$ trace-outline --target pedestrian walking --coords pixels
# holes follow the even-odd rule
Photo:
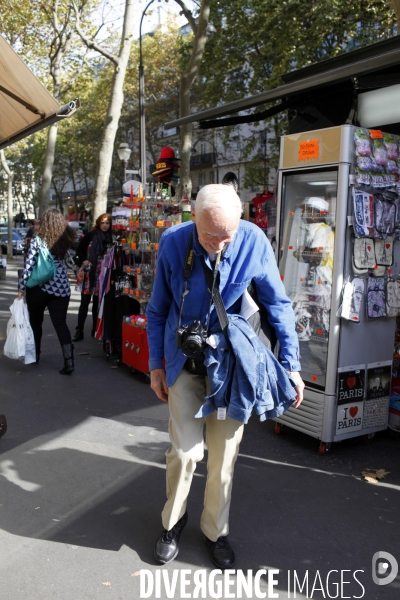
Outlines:
[[[81,291],[81,300],[78,315],[78,322],[73,340],[74,343],[84,339],[84,326],[88,312],[90,302],[92,298],[92,316],[93,322],[91,334],[94,338],[98,314],[100,285],[100,276],[102,259],[113,243],[111,228],[112,219],[110,214],[106,213],[99,216],[92,231],[87,233],[80,241],[77,250],[77,263],[81,268],[78,273],[77,286]]]
[[[43,213],[34,232],[34,236],[30,244],[23,273],[20,280],[19,298],[26,297],[30,320],[35,340],[36,354],[36,362],[39,362],[41,351],[42,327],[45,309],[48,308],[51,320],[60,343],[64,360],[64,364],[59,374],[72,374],[74,367],[73,346],[71,342],[71,335],[66,320],[71,291],[68,280],[64,258],[74,238],[74,232],[68,225],[62,213],[56,209],[49,209]],[[52,255],[56,269],[56,276],[40,285],[33,287],[27,287],[28,280],[38,259],[41,242],[45,242]]]
[[[186,506],[194,471],[204,452],[203,429],[205,424],[208,455],[206,491],[200,525],[214,565],[222,569],[229,568],[235,563],[235,554],[227,538],[229,530],[229,516],[234,466],[243,432],[243,425],[251,412],[250,395],[258,396],[257,379],[261,363],[251,352],[251,344],[240,343],[251,338],[257,352],[265,350],[269,363],[265,363],[263,376],[268,377],[272,367],[277,374],[276,383],[286,385],[295,408],[302,402],[304,385],[300,376],[299,349],[291,303],[285,292],[269,241],[261,230],[253,224],[240,220],[241,202],[233,186],[214,183],[201,188],[196,200],[196,220],[168,229],[161,238],[153,292],[147,309],[151,386],[160,400],[169,402],[169,431],[171,446],[166,454],[167,501],[162,512],[162,532],[156,543],[154,552],[157,563],[166,564],[178,555],[180,535],[188,520]],[[267,309],[270,325],[275,329],[280,345],[279,363],[261,343],[246,320],[239,315],[249,283],[256,286],[259,302]],[[213,301],[216,288],[220,293],[228,324],[223,330]],[[221,404],[216,405],[223,387],[225,395]],[[246,370],[255,376],[246,379]],[[245,339],[247,327],[252,333]],[[271,417],[282,414],[272,411]]]

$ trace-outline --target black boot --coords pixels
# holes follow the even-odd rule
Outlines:
[[[76,326],[76,331],[74,336],[72,339],[73,342],[77,342],[82,340],[84,339],[84,335],[83,328],[81,328],[78,326],[77,328]]]
[[[35,344],[36,355],[36,359],[34,363],[35,364],[37,365],[39,363],[40,357],[40,342],[39,344]]]
[[[64,344],[66,345],[62,345],[62,351],[64,359],[64,367],[58,372],[61,374],[71,374],[74,370],[74,363],[73,352],[74,346],[71,344]]]

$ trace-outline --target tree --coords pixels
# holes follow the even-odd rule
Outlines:
[[[181,8],[190,25],[193,32],[193,39],[191,53],[186,65],[181,75],[179,93],[179,115],[181,118],[189,115],[191,110],[191,105],[190,94],[192,86],[198,74],[203,57],[208,37],[208,31],[207,27],[209,22],[210,8],[210,0],[201,0],[199,11],[196,20],[181,0],[175,0]],[[180,153],[181,163],[180,174],[181,198],[186,185],[190,196],[191,190],[190,167],[190,158],[192,143],[192,124],[187,124],[180,127]]]
[[[32,3],[22,3],[18,5],[18,9],[12,4],[2,7],[1,31],[12,45],[18,48],[18,52],[38,77],[38,74],[46,84],[52,84],[54,97],[61,104],[68,93],[72,91],[77,79],[85,70],[87,59],[87,48],[77,43],[80,39],[75,34],[73,19],[76,11],[72,8],[69,0],[32,0]],[[57,122],[49,127],[48,132],[46,152],[44,158],[41,192],[40,211],[43,212],[49,205],[58,126]],[[97,0],[82,0],[76,9],[81,16],[91,11]]]
[[[206,48],[196,92],[201,99],[200,109],[232,101],[282,85],[281,75],[288,72],[392,36],[394,32],[395,19],[390,0],[356,0],[350,3],[344,0],[220,0],[211,6],[210,19],[218,31]],[[287,132],[287,115],[283,113],[257,125],[250,126],[250,133],[244,146],[243,155],[249,162],[249,170],[244,183],[263,183],[267,171],[277,167],[279,152],[278,142],[280,136]],[[268,130],[268,155],[266,158],[261,140],[264,130]],[[270,108],[273,104],[258,107],[257,111]]]
[[[123,104],[123,86],[133,38],[134,12],[134,0],[126,0],[123,24],[118,54],[111,53],[98,44],[95,40],[95,36],[89,37],[85,34],[82,28],[80,15],[75,1],[73,0],[76,14],[76,30],[87,47],[96,51],[112,63],[114,70],[109,96],[108,108],[98,156],[98,167],[96,175],[93,206],[94,210],[93,221],[106,211],[107,201],[107,195],[114,143]]]
[[[167,143],[162,136],[163,126],[167,118],[176,118],[179,114],[179,108],[177,100],[179,93],[179,82],[181,71],[181,43],[178,26],[173,18],[169,18],[164,26],[158,26],[152,34],[144,36],[142,40],[142,50],[146,67],[145,77],[146,81],[146,146],[154,164],[157,160],[160,149]],[[135,42],[132,47],[131,57],[127,72],[124,89],[125,101],[118,134],[120,141],[131,141],[135,132],[136,123],[132,121],[132,115],[139,115],[139,92],[137,82],[137,78],[139,59],[139,43]],[[134,147],[131,160],[134,164],[139,158],[137,148]]]

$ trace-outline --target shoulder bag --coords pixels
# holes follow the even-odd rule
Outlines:
[[[38,251],[35,264],[27,282],[26,281],[26,286],[30,288],[45,283],[56,276],[57,270],[52,256],[45,241],[40,239],[38,236],[35,238],[38,249]]]

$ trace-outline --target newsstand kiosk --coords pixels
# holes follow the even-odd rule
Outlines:
[[[281,141],[277,204],[277,256],[281,277],[295,312],[303,379],[306,385],[304,401],[298,409],[291,409],[275,421],[278,434],[283,424],[321,440],[319,452],[325,455],[333,442],[356,436],[372,437],[378,431],[386,429],[388,422],[391,370],[395,335],[396,317],[400,312],[400,261],[399,138],[391,134],[345,125],[321,130],[285,136]]]

